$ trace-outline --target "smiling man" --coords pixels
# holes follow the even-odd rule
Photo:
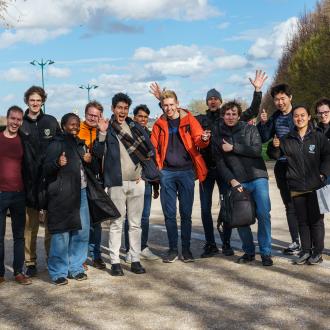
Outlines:
[[[140,263],[141,243],[141,218],[143,210],[144,202],[145,183],[142,179],[143,173],[141,164],[143,160],[153,157],[153,148],[146,130],[141,126],[128,117],[129,108],[132,102],[129,96],[122,93],[117,93],[112,99],[112,109],[113,115],[110,121],[104,119],[100,119],[99,124],[99,135],[93,148],[93,154],[99,159],[104,159],[104,169],[103,173],[104,181],[104,187],[108,189],[108,193],[121,214],[121,217],[111,222],[110,227],[109,242],[111,266],[111,276],[120,276],[124,275],[120,262],[119,253],[120,249],[123,223],[127,214],[129,229],[129,250],[131,257],[131,272],[138,274],[144,274],[145,270]]]
[[[258,220],[258,242],[263,266],[272,266],[273,262],[271,256],[271,233],[270,210],[271,208],[269,194],[268,176],[266,166],[261,154],[262,150],[262,145],[260,136],[256,127],[245,122],[239,120],[242,113],[241,105],[234,100],[223,105],[223,121],[218,121],[213,130],[212,146],[216,162],[217,170],[222,179],[225,183],[241,192],[245,189],[250,192],[256,204],[256,216]],[[238,232],[242,241],[242,247],[244,254],[238,260],[239,263],[251,263],[255,258],[255,247],[250,226],[238,227]]]
[[[80,123],[80,130],[78,134],[79,138],[85,141],[86,148],[91,151],[98,132],[98,127],[99,121],[102,116],[103,112],[103,106],[98,102],[94,100],[88,103],[85,107],[85,121]],[[90,229],[89,246],[89,255],[92,259],[92,266],[98,269],[103,269],[107,267],[101,256],[101,247],[102,227],[100,222],[95,224],[91,225]],[[101,176],[100,170],[101,166],[101,162],[99,162],[95,159],[93,159],[91,165],[93,171],[97,176]],[[87,269],[87,265],[85,262],[84,265],[85,269]]]
[[[36,250],[37,236],[39,228],[39,211],[41,207],[38,202],[38,193],[40,182],[42,175],[42,166],[45,156],[45,150],[55,135],[61,132],[58,122],[54,117],[43,113],[42,106],[48,97],[43,88],[36,86],[32,86],[24,93],[24,100],[28,107],[24,115],[22,128],[21,129],[24,134],[29,135],[33,149],[32,153],[36,159],[34,171],[35,173],[34,178],[27,188],[26,202],[27,208],[27,213],[25,231],[25,262],[27,269],[26,274],[31,277],[37,275],[37,257]],[[45,246],[46,254],[48,255],[50,240],[50,236],[48,233],[47,226],[45,226]]]
[[[189,111],[179,108],[179,104],[176,93],[170,90],[166,90],[160,95],[161,105],[164,113],[155,123],[151,135],[151,139],[156,151],[156,159],[158,167],[161,171],[161,190],[160,194],[162,207],[165,218],[165,222],[169,243],[169,249],[167,255],[163,261],[167,263],[171,263],[178,259],[178,233],[176,217],[176,200],[179,199],[179,207],[181,222],[182,257],[184,262],[193,262],[194,259],[190,249],[191,231],[192,222],[191,219],[194,196],[194,190],[195,180],[196,176],[200,182],[204,181],[207,175],[207,168],[198,148],[204,148],[208,146],[210,137],[210,130],[203,130],[197,119],[193,117]]]
[[[4,264],[4,240],[6,224],[6,216],[8,208],[10,210],[14,245],[14,255],[13,266],[15,281],[23,285],[27,285],[32,283],[30,279],[23,274],[24,256],[24,232],[26,216],[25,213],[25,197],[23,177],[24,167],[22,166],[24,159],[24,148],[23,141],[18,132],[23,120],[23,110],[16,106],[11,106],[7,112],[7,126],[0,133],[0,285],[4,280],[5,267]]]
[[[261,121],[257,126],[263,143],[271,139],[273,139],[268,146],[268,153],[271,158],[274,158],[273,155],[280,147],[280,139],[295,128],[292,117],[292,91],[288,84],[279,84],[271,87],[271,94],[276,110],[272,116],[267,121],[267,117],[264,112],[261,116]],[[274,169],[275,178],[284,205],[285,205],[287,221],[292,242],[288,247],[283,250],[283,253],[291,255],[299,253],[300,249],[298,223],[296,213],[290,193],[286,177],[288,163],[286,157],[282,155],[276,162]]]

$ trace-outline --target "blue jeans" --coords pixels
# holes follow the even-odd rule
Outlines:
[[[216,169],[209,169],[206,179],[201,183],[199,185],[200,198],[201,210],[201,215],[204,231],[206,243],[215,244],[214,231],[212,215],[211,211],[212,207],[212,197],[215,184],[216,182],[218,187],[220,196],[220,191],[224,191],[225,187],[225,183],[221,182],[220,177]],[[231,228],[224,227],[223,235],[220,236],[224,244],[230,245],[231,232],[232,232]]]
[[[90,224],[90,220],[86,189],[87,188],[81,190],[80,216],[82,229],[74,231],[66,232],[52,235],[51,239],[51,243],[48,261],[48,269],[50,277],[54,281],[61,277],[74,276],[84,272],[83,264],[87,258]]]
[[[181,221],[181,234],[182,250],[190,249],[191,229],[192,224],[191,219],[192,209],[194,197],[195,174],[193,170],[177,171],[162,170],[162,174],[160,182],[161,187],[160,196],[162,208],[165,218],[165,222],[169,243],[169,249],[178,250],[178,234],[176,218],[176,202],[177,196],[179,201],[179,210]]]
[[[89,256],[94,260],[100,259],[101,257],[101,246],[102,228],[101,223],[96,223],[98,224],[93,224],[90,226],[89,241]]]
[[[258,232],[257,234],[260,252],[261,255],[271,255],[271,228],[270,213],[271,207],[269,195],[269,189],[268,180],[265,178],[260,178],[247,182],[241,183],[243,187],[251,193],[254,200],[256,204],[256,215],[258,222]],[[253,237],[250,226],[238,228],[238,232],[243,244],[242,243],[242,248],[244,252],[250,255],[255,255],[255,247],[253,241]]]
[[[144,204],[143,213],[142,212],[141,222],[141,250],[142,250],[147,247],[148,247],[148,240],[149,224],[149,220],[151,208],[152,198],[152,186],[149,182],[145,182]],[[129,228],[127,216],[126,217],[124,226],[125,234],[125,245],[126,251],[129,251],[129,237],[128,232]]]
[[[7,210],[9,209],[11,217],[12,229],[14,244],[14,248],[13,265],[14,275],[22,272],[24,261],[24,232],[26,216],[25,211],[25,196],[24,192],[0,192],[0,276],[3,277],[5,272],[4,259],[4,252],[5,248],[4,243],[4,238],[6,230],[6,218]]]

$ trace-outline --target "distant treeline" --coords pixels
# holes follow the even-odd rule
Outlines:
[[[303,104],[309,107],[313,110],[315,101],[323,96],[330,97],[330,0],[322,0],[317,3],[316,8],[314,12],[305,12],[299,19],[297,32],[291,40],[289,40],[285,48],[277,69],[272,86],[279,83],[286,83],[291,86],[293,93],[293,104]],[[268,91],[263,100],[263,107],[267,110],[269,114],[273,112],[273,104],[272,99]]]

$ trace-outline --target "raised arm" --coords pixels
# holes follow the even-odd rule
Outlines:
[[[240,118],[240,120],[244,121],[248,121],[258,116],[262,97],[262,93],[261,90],[265,81],[266,81],[268,77],[264,71],[260,70],[256,70],[256,74],[254,79],[253,81],[250,77],[249,80],[254,88],[253,100],[249,108],[243,112]]]

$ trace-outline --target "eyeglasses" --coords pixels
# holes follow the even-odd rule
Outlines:
[[[91,118],[99,118],[99,116],[97,115],[95,115],[87,113],[86,116],[87,116]]]
[[[319,117],[325,116],[329,115],[330,111],[324,111],[322,112],[318,112],[317,115]]]

